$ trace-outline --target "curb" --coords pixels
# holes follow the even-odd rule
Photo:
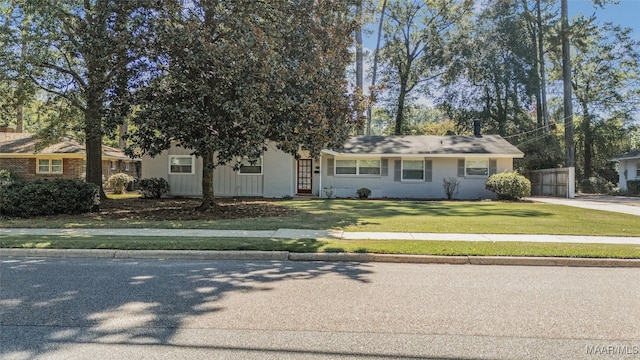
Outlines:
[[[45,257],[68,258],[102,258],[125,259],[170,259],[193,260],[254,260],[277,261],[314,261],[337,262],[375,262],[429,264],[474,265],[525,266],[597,267],[615,267],[640,268],[640,259],[588,258],[538,257],[466,256],[407,255],[397,254],[351,253],[299,253],[283,251],[211,251],[177,250],[111,250],[89,249],[40,249],[0,248],[0,258],[7,257]]]

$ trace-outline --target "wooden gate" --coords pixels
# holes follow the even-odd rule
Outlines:
[[[527,174],[527,178],[531,181],[531,196],[547,196],[552,197],[575,198],[575,168],[571,167],[569,168],[562,168],[535,170],[531,171]]]

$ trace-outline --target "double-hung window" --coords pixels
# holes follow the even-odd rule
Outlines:
[[[424,180],[424,172],[425,168],[423,160],[402,160],[402,180]]]
[[[466,159],[465,174],[468,176],[489,176],[489,159]]]
[[[63,159],[38,159],[37,173],[42,174],[63,174]]]
[[[184,155],[169,156],[169,174],[195,174],[194,163],[194,156]]]
[[[353,160],[335,160],[335,175],[381,175],[381,160],[377,159],[355,159]]]
[[[243,158],[241,159],[240,164],[239,174],[246,175],[261,175],[263,172],[263,162],[262,157],[254,158],[255,159]]]

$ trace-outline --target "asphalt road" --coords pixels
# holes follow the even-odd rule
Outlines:
[[[0,257],[0,359],[343,359],[417,358],[472,359],[563,359],[640,358],[640,269],[491,266],[363,263],[214,261],[18,258]]]

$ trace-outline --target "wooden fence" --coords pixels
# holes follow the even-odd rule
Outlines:
[[[569,168],[558,168],[552,169],[534,170],[525,175],[531,182],[531,196],[547,196],[552,197],[575,198],[575,168],[571,167]]]

